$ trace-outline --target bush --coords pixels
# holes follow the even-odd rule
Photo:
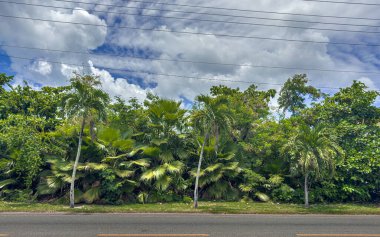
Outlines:
[[[188,196],[184,196],[182,199],[182,202],[185,203],[192,203],[193,201],[193,199],[192,198]]]
[[[7,201],[20,202],[31,203],[36,201],[36,196],[32,194],[32,191],[27,189],[23,190],[15,189],[17,190],[11,190],[5,189],[0,192],[0,198],[3,200]]]
[[[274,201],[289,202],[294,199],[295,195],[295,190],[289,186],[285,184],[283,184],[278,188],[274,189],[272,192],[272,197]]]
[[[246,203],[253,202],[253,199],[248,196],[246,196],[246,195],[242,197],[240,201],[241,202]]]
[[[122,195],[122,185],[120,181],[117,178],[113,170],[109,169],[104,169],[100,174],[100,175],[102,179],[101,191],[101,195],[103,198],[103,202],[106,204],[114,204],[119,201]]]

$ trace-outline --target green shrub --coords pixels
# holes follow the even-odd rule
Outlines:
[[[192,198],[188,196],[184,196],[182,199],[182,202],[185,203],[192,203],[193,201],[193,199]]]
[[[6,190],[2,190],[0,196],[2,200],[16,202],[20,202],[31,203],[36,201],[36,197],[37,196],[33,195],[32,191],[27,189],[21,190],[17,189],[13,190],[4,189]]]
[[[289,202],[294,199],[295,195],[295,190],[289,186],[285,184],[283,184],[278,188],[274,189],[272,192],[272,197],[274,201],[281,202]]]

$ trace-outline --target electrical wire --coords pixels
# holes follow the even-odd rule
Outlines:
[[[365,72],[366,71],[361,72],[357,71],[341,71],[330,69],[317,69],[297,68],[284,67],[268,66],[259,66],[257,67],[261,67],[269,69],[279,69],[292,70],[313,71],[325,72],[340,73],[352,73],[373,74],[379,74],[380,76],[380,72],[375,72],[371,71]],[[30,58],[12,55],[2,54],[0,52],[0,56],[6,56],[13,59],[30,60],[34,61],[47,62],[57,64],[62,64],[76,66],[83,67],[87,67],[83,65],[74,64],[70,63],[66,63],[58,61],[53,61],[49,60],[41,59]],[[164,74],[160,73],[160,74],[148,72],[147,72],[128,71],[130,72],[143,73],[154,75],[169,76],[181,77],[186,78],[199,78],[197,77],[188,76],[180,75],[176,75]],[[111,68],[99,66],[102,68],[108,70],[121,70],[119,69]],[[240,82],[245,82],[243,81],[237,81]],[[90,68],[92,67],[88,67],[86,68]]]
[[[157,2],[153,1],[131,0],[127,0],[126,3],[134,2],[139,3],[146,4],[150,4],[166,6],[186,7],[202,9],[217,10],[235,11],[239,12],[260,13],[269,13],[276,14],[295,15],[310,16],[325,17],[342,18],[357,19],[366,19],[370,20],[370,18],[362,18],[339,16],[317,15],[290,13],[289,13],[270,11],[253,10],[249,9],[233,8],[220,7],[212,6],[207,6],[193,5],[185,4],[169,3]],[[93,5],[104,6],[119,8],[123,8],[127,6],[124,5],[105,4],[103,3],[93,3],[80,1],[68,0],[52,0],[50,1],[72,3]],[[338,2],[341,3],[343,2]],[[159,10],[161,9],[156,9]]]
[[[251,81],[235,80],[223,79],[219,79],[203,77],[188,76],[160,73],[156,73],[137,71],[122,69],[113,68],[105,67],[98,67],[102,70],[112,71],[117,72],[121,72],[141,74],[172,77],[191,79],[197,80],[201,80],[219,82],[243,83],[248,84],[264,85],[275,86],[282,86],[285,84],[281,83],[270,83]],[[55,64],[67,65],[85,68],[91,68],[93,67],[76,64],[70,63],[65,63],[57,61],[43,60],[36,60],[36,59],[20,57],[5,55],[11,58],[25,60],[32,60],[36,61],[47,62]],[[318,86],[317,89],[322,89],[339,90],[342,88],[332,87]],[[380,92],[380,90],[374,90],[372,91],[376,91]],[[166,78],[161,78],[164,79],[168,79]],[[0,52],[0,56],[2,55]]]
[[[379,46],[379,44],[368,44],[356,43],[334,42],[323,41],[303,40],[290,39],[276,38],[263,37],[255,36],[234,35],[226,34],[219,34],[199,32],[183,31],[168,30],[164,29],[148,28],[144,28],[124,26],[108,26],[100,24],[83,23],[75,22],[70,22],[54,20],[41,19],[28,17],[11,16],[5,15],[0,15],[0,17],[7,17],[17,19],[29,20],[47,22],[80,25],[96,26],[107,27],[113,27],[123,29],[127,29],[143,31],[153,31],[158,32],[175,33],[182,34],[214,36],[218,37],[237,38],[252,39],[271,40],[276,41],[299,42],[308,43],[331,44],[340,45],[363,46]],[[375,33],[380,33],[379,31]]]
[[[106,56],[121,58],[130,58],[143,60],[160,61],[165,61],[181,63],[203,64],[210,65],[230,66],[243,67],[260,68],[277,69],[296,70],[315,71],[326,72],[347,73],[370,74],[380,74],[380,72],[374,71],[361,71],[343,70],[327,69],[305,68],[284,67],[280,66],[259,65],[245,64],[227,63],[223,63],[204,61],[182,60],[173,59],[157,58],[146,57],[131,55],[133,56],[127,55],[119,55],[104,53],[89,52],[79,51],[66,50],[50,49],[33,47],[2,44],[0,44],[0,47],[5,47],[25,49],[38,50],[54,52],[65,53],[69,53],[85,55]]]
[[[152,28],[143,28],[126,26],[112,25],[108,25],[89,23],[76,22],[66,21],[54,20],[38,18],[18,16],[9,15],[5,15],[1,14],[0,17],[17,19],[28,20],[48,22],[57,23],[67,24],[82,25],[100,27],[114,28],[123,29],[130,29],[148,31],[168,32],[173,33],[183,33],[187,34],[189,33],[196,34],[209,35],[227,37],[232,37],[247,38],[247,36],[241,36],[222,34],[207,33],[197,32],[181,31],[167,30]],[[326,28],[308,27],[294,26],[278,25],[268,24],[256,23],[252,23],[252,25],[259,26],[286,28],[300,29],[313,30],[329,31],[338,32],[359,33],[374,34],[380,34],[380,31],[370,31],[358,30],[336,29]]]
[[[327,3],[341,4],[350,5],[354,5],[371,6],[380,6],[380,3],[373,3],[357,2],[346,2],[338,1],[322,0],[303,0],[301,1],[310,2]]]
[[[15,2],[0,0],[0,3],[23,5],[29,6],[50,8],[57,9],[65,9],[63,10],[94,12],[100,13],[135,16],[143,17],[160,18],[167,19],[186,20],[206,22],[219,23],[228,24],[247,25],[256,26],[256,24],[249,22],[243,22],[220,20],[204,19],[183,17],[169,16],[164,16],[154,15],[141,13],[135,14],[137,13],[129,13],[112,11],[92,10],[84,9],[69,7],[56,6],[39,4],[27,3]],[[265,17],[250,16],[249,18],[252,19],[264,20],[277,21],[287,22],[306,23],[313,24],[332,25],[345,26],[362,27],[379,28],[380,26],[378,25],[359,24],[355,24],[332,22],[310,21],[302,20],[284,19]],[[235,15],[229,15],[219,14],[223,16],[231,17]],[[144,10],[149,10],[149,8],[145,8]],[[142,10],[142,8],[135,8]],[[184,13],[189,13],[188,11]]]

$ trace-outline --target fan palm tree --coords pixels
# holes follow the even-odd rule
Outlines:
[[[304,195],[305,207],[309,207],[309,198],[308,194],[309,178],[312,173],[319,177],[324,169],[330,172],[330,174],[334,171],[335,165],[335,158],[338,156],[343,154],[343,150],[332,138],[327,128],[322,125],[318,125],[314,127],[303,125],[300,128],[297,134],[293,136],[284,148],[296,163],[296,168],[304,175]]]
[[[229,200],[232,198],[237,196],[238,190],[232,186],[231,181],[238,176],[242,169],[239,166],[239,162],[235,162],[235,156],[233,152],[224,154],[220,152],[216,158],[214,155],[214,146],[206,146],[205,149],[205,157],[207,157],[204,162],[205,168],[200,172],[199,179],[199,187],[204,189],[203,195],[209,198],[218,199],[222,198],[225,200]],[[192,170],[191,173],[192,176],[196,176],[196,170]]]
[[[185,124],[187,119],[186,110],[181,108],[181,102],[165,99],[161,99],[151,96],[149,101],[145,101],[145,105],[147,106],[148,130],[145,134],[145,138],[149,145],[142,148],[142,156],[151,158],[150,167],[146,169],[141,176],[140,180],[149,186],[154,185],[150,188],[153,193],[159,193],[171,191],[176,195],[183,189],[183,185],[175,185],[184,182],[182,175],[185,167],[184,163],[189,155],[186,139],[187,137]]]
[[[98,77],[91,75],[83,75],[76,74],[70,81],[71,83],[71,90],[64,98],[64,107],[66,115],[71,118],[79,118],[81,122],[78,143],[78,148],[73,168],[70,190],[70,207],[74,208],[74,186],[76,177],[76,173],[80,156],[83,135],[85,126],[89,119],[92,121],[95,115],[100,122],[106,118],[106,108],[109,101],[109,96],[98,87],[101,83]],[[93,131],[93,127],[94,123],[90,122],[91,126],[89,131]]]
[[[195,177],[194,200],[194,208],[198,208],[198,192],[199,180],[201,169],[202,162],[204,154],[204,150],[207,142],[211,136],[215,136],[215,153],[217,156],[218,150],[218,146],[220,133],[222,128],[227,128],[230,123],[231,118],[228,116],[227,109],[227,101],[222,97],[218,97],[214,98],[205,95],[201,95],[196,98],[197,102],[197,106],[193,113],[192,118],[193,124],[196,129],[200,131],[203,135],[203,139],[200,152],[197,170]]]

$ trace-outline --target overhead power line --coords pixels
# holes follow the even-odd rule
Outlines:
[[[275,85],[279,86],[283,84],[277,84],[261,82],[247,81],[237,80],[219,79],[203,77],[198,77],[181,75],[177,75],[161,73],[156,73],[139,71],[129,70],[117,68],[103,67],[98,67],[101,69],[111,71],[117,71],[131,73],[138,73],[150,75],[166,76],[183,78],[194,79],[203,80],[218,81],[231,82],[255,84],[270,85]],[[46,62],[54,64],[68,65],[71,66],[80,67],[91,68],[90,66],[80,65],[78,64],[68,63],[57,61],[30,58],[11,55],[1,54],[0,52],[0,56],[6,56],[13,59],[30,60],[42,62]]]
[[[359,46],[357,45],[366,46],[380,46],[377,44],[373,44],[351,43],[330,42],[324,41],[302,40],[285,39],[279,38],[273,38],[253,36],[237,35],[224,34],[206,33],[202,32],[180,31],[171,30],[152,28],[144,28],[124,26],[119,26],[115,25],[111,26],[108,26],[101,24],[84,23],[78,22],[69,22],[65,21],[53,20],[44,19],[28,17],[14,16],[4,15],[0,15],[0,17],[11,18],[16,19],[29,20],[47,22],[60,23],[65,24],[82,25],[112,28],[127,29],[143,31],[153,31],[158,32],[175,33],[182,34],[201,35],[221,37],[237,38],[254,39],[262,39],[279,41],[298,42],[305,42],[316,43],[329,44],[346,45]],[[380,32],[371,32],[374,33],[380,34]],[[306,28],[309,29],[316,29],[314,28]],[[361,31],[356,31],[359,32]]]
[[[199,80],[213,81],[218,82],[226,82],[239,83],[252,84],[263,85],[282,86],[285,84],[281,83],[270,83],[251,81],[238,80],[224,79],[220,79],[204,77],[189,76],[181,75],[169,74],[161,73],[157,73],[138,71],[122,69],[105,67],[99,67],[99,69],[103,70],[112,71],[117,72],[115,71],[122,72],[131,73],[142,74],[151,75],[162,76],[173,77],[190,79]],[[38,60],[31,58],[27,58],[23,57],[13,56],[2,54],[0,52],[0,56],[8,56],[9,58],[25,60],[31,60],[43,62],[47,62],[55,64],[66,65],[74,66],[84,68],[92,68],[89,66],[81,65],[77,64],[60,62],[61,61],[42,60]],[[321,86],[317,87],[314,87],[318,89],[324,89],[339,90],[342,88],[332,87],[326,87]],[[379,91],[380,93],[380,90],[373,90],[375,91]]]
[[[194,14],[200,15],[215,16],[219,16],[241,18],[256,19],[255,17],[243,15],[217,14],[219,13],[202,12],[185,11],[174,9],[169,9],[171,10],[166,9],[145,7],[144,8],[131,6],[119,5],[99,3],[93,3],[80,1],[66,0],[50,0],[52,1],[62,3],[62,2],[67,3],[81,4],[95,6],[102,6],[115,8],[120,9],[139,9],[150,10],[175,13]],[[268,14],[283,15],[294,16],[313,17],[326,18],[341,19],[362,20],[379,21],[380,18],[362,17],[339,16],[333,15],[308,14],[297,13],[281,12],[274,11],[254,10],[250,10],[238,9],[244,11],[248,11],[252,13]],[[219,8],[199,6],[194,6],[192,7],[203,8],[219,9]],[[153,2],[156,4],[164,5],[167,3],[159,3]],[[228,8],[222,8],[229,11],[234,9]],[[179,6],[176,4],[170,4],[173,5]],[[19,2],[15,4],[21,4]],[[148,1],[143,3],[149,3]],[[41,3],[37,5],[42,5]],[[94,11],[96,10],[91,10]]]
[[[380,3],[374,3],[358,2],[348,2],[338,1],[322,0],[301,0],[303,1],[310,2],[327,3],[342,4],[351,5],[355,5],[372,6],[380,6]]]
[[[49,8],[56,9],[61,9],[74,11],[84,11],[88,12],[88,11],[100,13],[134,16],[156,18],[170,19],[181,20],[185,20],[207,22],[229,24],[245,25],[252,26],[257,26],[257,23],[235,21],[219,20],[205,19],[184,17],[170,16],[156,15],[141,13],[135,14],[137,13],[131,13],[112,11],[96,10],[80,9],[72,7],[52,6],[53,5],[36,4],[32,3],[16,2],[0,0],[0,3],[15,4],[28,6]],[[356,24],[345,23],[333,22],[311,21],[304,20],[284,19],[266,17],[248,16],[244,18],[263,20],[300,23],[317,24],[328,25],[341,26],[364,27],[376,28],[380,28],[380,25]],[[234,15],[216,14],[219,15],[229,17],[234,17]],[[138,9],[142,10],[142,8],[134,7]],[[144,8],[144,10],[149,10],[149,8]],[[213,14],[205,13],[208,15],[215,15]],[[188,11],[184,13],[189,13]],[[199,14],[198,12],[194,14]]]
[[[187,33],[197,34],[210,35],[228,37],[232,37],[247,38],[247,36],[240,36],[228,35],[209,33],[193,32],[183,31],[165,30],[153,28],[143,28],[126,26],[112,25],[108,25],[89,23],[76,22],[66,21],[54,20],[38,18],[18,16],[9,15],[5,15],[1,14],[0,17],[18,19],[38,21],[58,23],[67,24],[82,25],[98,27],[116,28],[123,29],[130,29],[148,31],[170,32],[173,33],[182,33],[189,34]],[[309,27],[295,26],[277,25],[269,24],[255,23],[251,23],[251,25],[260,26],[274,27],[283,28],[292,28],[297,29],[316,30],[327,31],[340,32],[359,33],[374,34],[380,34],[380,31],[371,31],[357,30],[337,29],[327,28]]]
[[[157,5],[168,6],[185,7],[202,9],[217,10],[235,11],[240,12],[248,12],[253,13],[262,12],[264,11],[260,11],[248,9],[234,8],[220,7],[212,6],[194,5],[186,4],[170,3],[166,3],[153,1],[133,0],[127,0],[124,2],[128,3],[132,2],[146,4],[152,4]],[[80,3],[85,4],[89,4],[103,6],[120,7],[124,7],[124,5],[105,4],[103,3],[93,3],[80,1],[68,0],[50,0],[52,1],[63,2]],[[294,14],[292,13],[278,13],[281,14]],[[325,2],[332,2],[334,1],[322,1]],[[345,3],[343,2],[334,2],[336,3]],[[305,14],[297,14],[300,15],[307,15]],[[355,4],[360,4],[358,3],[352,3]],[[380,5],[380,4],[374,4],[376,5]],[[307,1],[309,0],[305,0],[303,1]],[[365,5],[367,4],[363,4],[361,5]],[[277,12],[273,12],[271,13],[275,13]],[[325,16],[328,17],[330,16]]]
[[[278,86],[283,86],[283,84],[281,83],[269,83],[263,82],[249,81],[239,80],[208,78],[210,77],[202,77],[190,76],[180,75],[161,73],[157,73],[138,71],[106,67],[99,67],[99,69],[103,70],[112,71],[116,71],[130,73],[141,74],[173,77],[190,79],[201,80],[220,82],[243,83],[248,84],[267,85]],[[77,64],[60,62],[61,61],[56,61],[37,59],[22,57],[15,56],[2,54],[0,52],[0,56],[8,56],[8,57],[13,59],[30,60],[44,62],[48,62],[54,64],[66,65],[78,67],[83,68],[92,68],[89,66],[81,65]],[[331,89],[338,90],[341,88],[327,87],[317,87],[315,88],[322,89]]]
[[[280,69],[291,70],[317,71],[325,72],[344,73],[372,74],[380,74],[380,72],[376,71],[362,71],[344,70],[313,68],[305,68],[287,67],[279,66],[259,65],[245,64],[227,63],[223,63],[204,61],[196,61],[183,59],[181,60],[174,59],[156,58],[148,58],[140,56],[120,55],[105,53],[88,52],[67,50],[50,49],[33,47],[2,44],[0,44],[0,47],[5,47],[25,49],[38,50],[54,52],[65,53],[69,53],[86,55],[107,56],[122,58],[130,58],[142,60],[161,61],[165,61],[182,63],[203,64],[213,65],[232,66],[258,68]]]
[[[380,75],[380,72],[376,71],[358,71],[344,70],[326,69],[320,68],[322,69],[314,68],[308,68],[288,67],[276,66],[260,65],[252,65],[251,67],[263,68],[268,69],[276,69],[291,70],[310,71],[324,72],[337,73],[350,73],[367,74],[371,74]],[[10,58],[22,59],[26,60],[45,61],[45,62],[58,63],[70,65],[70,63],[65,63],[54,61],[45,60],[32,58],[28,58],[19,56],[0,54],[1,55],[7,56]],[[77,65],[75,66],[79,66],[81,65]]]

